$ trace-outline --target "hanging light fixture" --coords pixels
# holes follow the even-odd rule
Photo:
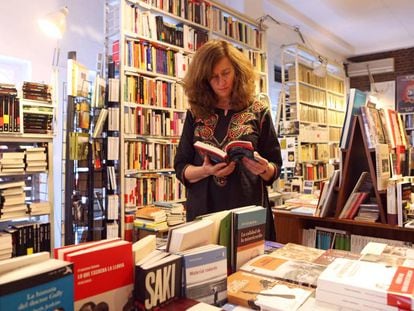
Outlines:
[[[325,77],[327,73],[327,69],[328,61],[327,59],[319,55],[318,56],[318,60],[313,70],[313,72],[317,77],[321,77],[321,78]]]
[[[66,17],[68,13],[68,8],[65,6],[59,10],[48,14],[43,18],[38,20],[38,24],[43,31],[49,36],[57,39],[61,39],[66,28]]]

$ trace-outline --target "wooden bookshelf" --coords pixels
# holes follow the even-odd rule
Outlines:
[[[291,242],[294,243],[302,244],[302,230],[312,228],[318,226],[347,231],[353,234],[376,237],[409,242],[414,241],[414,229],[405,228],[386,224],[378,223],[358,222],[353,220],[337,219],[332,217],[328,218],[323,218],[312,216],[294,214],[289,212],[281,211],[275,211],[273,212],[276,231],[276,241],[283,244]]]
[[[364,127],[362,117],[360,116],[354,116],[351,123],[350,138],[351,136],[349,147],[344,153],[344,162],[341,174],[341,179],[336,206],[335,216],[338,217],[362,172],[367,171],[370,175],[373,186],[373,191],[379,210],[379,221],[384,224],[387,224],[386,215],[386,191],[380,191],[377,189],[375,161],[375,150],[368,149],[366,138],[363,132]]]
[[[211,39],[220,39],[229,41],[242,51],[250,60],[257,74],[257,93],[267,92],[268,78],[264,34],[256,21],[234,11],[216,1],[176,1],[106,0],[106,36],[107,56],[115,65],[115,77],[120,80],[119,97],[119,151],[120,155],[116,172],[117,187],[120,200],[120,236],[125,237],[125,216],[133,214],[137,208],[159,201],[170,201],[185,200],[185,186],[176,178],[173,166],[173,161],[181,134],[188,105],[181,83],[193,55],[202,44]]]

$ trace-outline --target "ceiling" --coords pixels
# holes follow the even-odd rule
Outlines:
[[[329,49],[333,52],[347,57],[405,48],[414,47],[414,0],[270,0],[269,2],[285,13],[275,17],[290,25],[297,26],[304,35],[306,43],[312,41]]]

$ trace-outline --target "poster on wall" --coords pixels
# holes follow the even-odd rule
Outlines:
[[[390,109],[395,110],[396,106],[395,93],[395,81],[386,81],[384,82],[379,82],[371,83],[371,88],[370,86],[371,91],[369,94],[369,101],[375,103],[377,109],[381,108],[386,109]]]
[[[397,104],[396,110],[401,113],[410,113],[414,112],[414,75],[406,75],[397,77],[396,106]]]
[[[285,138],[281,138],[280,141],[281,148],[281,152],[283,163],[283,167],[287,168],[291,168],[295,167],[295,157],[296,159],[295,150],[295,138],[293,137],[287,137]]]

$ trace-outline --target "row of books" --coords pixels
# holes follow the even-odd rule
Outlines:
[[[159,15],[156,16],[149,11],[143,10],[139,7],[127,6],[125,18],[128,26],[127,30],[138,35],[152,40],[156,40],[183,48],[188,51],[194,51],[205,42],[208,40],[208,36],[206,32],[190,27],[186,24],[181,23],[175,24],[163,22],[163,16]],[[194,41],[196,37],[198,41]]]
[[[166,174],[146,174],[141,176],[132,178],[133,177],[125,177],[125,190],[124,203],[126,207],[134,211],[137,207],[151,204],[157,201],[176,201],[185,199],[185,188],[174,175]]]
[[[213,7],[212,12],[212,18],[211,25],[213,30],[236,40],[244,43],[250,46],[260,49],[262,48],[263,41],[262,34],[258,29],[252,27],[244,22],[226,14],[219,8]]]
[[[322,227],[318,226],[318,227],[307,229],[302,229],[302,244],[309,247],[317,247],[318,243],[322,244],[320,238],[318,242],[318,235],[322,233],[326,239],[326,244],[329,244],[331,248],[346,250],[350,251],[354,253],[358,253],[370,242],[375,242],[380,243],[387,244],[391,246],[402,247],[407,245],[402,241],[380,238],[373,237],[369,236],[363,236],[351,233],[345,230],[341,230],[330,228]],[[342,242],[338,246],[342,244],[344,247],[339,248],[335,247],[339,241],[335,241],[337,237],[345,237]]]
[[[138,107],[126,107],[124,113],[124,119],[125,121],[124,130],[126,134],[144,135],[148,135],[162,137],[179,137],[183,129],[185,113],[181,112],[174,112],[141,107],[137,106]]]
[[[174,161],[174,156],[176,152],[177,144],[169,144],[153,142],[143,141],[129,141],[125,142],[126,158],[126,164],[125,166],[126,170],[151,170],[172,169]]]
[[[46,134],[52,132],[53,107],[39,106],[36,104],[51,104],[52,100],[50,86],[46,84],[23,81],[23,83],[21,96],[24,101],[24,106],[18,96],[18,92],[15,85],[7,84],[0,84],[0,132],[14,132],[19,133],[22,129],[23,124],[23,133],[35,133]]]
[[[21,121],[20,118],[20,104],[19,99],[17,96],[17,90],[14,85],[8,84],[0,84],[0,132],[20,132]]]
[[[175,82],[169,81],[156,80],[156,79],[143,76],[127,76],[125,84],[125,102],[149,105],[157,107],[179,109],[183,110],[187,108],[187,103],[182,85]]]
[[[126,66],[151,72],[175,77],[179,72],[181,70],[179,66],[175,66],[180,62],[176,59],[179,57],[183,58],[183,54],[170,50],[165,49],[145,41],[141,42],[127,40],[125,44],[126,62]]]
[[[4,256],[4,250],[11,251],[7,254],[8,258],[15,257],[46,251],[50,251],[51,247],[51,230],[49,222],[33,221],[22,221],[13,223],[3,230],[2,236],[7,234],[10,235],[6,242],[1,244],[1,256]]]

